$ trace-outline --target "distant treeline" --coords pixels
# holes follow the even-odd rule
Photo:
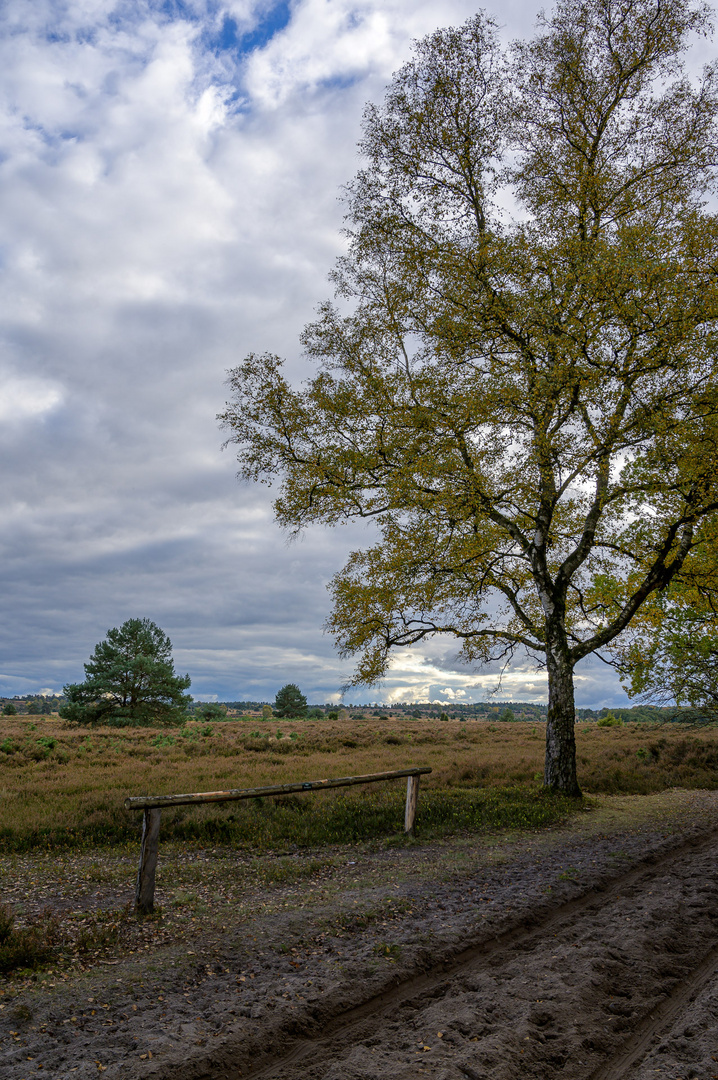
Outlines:
[[[49,696],[37,695],[31,695],[24,697],[16,696],[12,698],[0,698],[0,711],[11,705],[17,714],[48,715],[58,712],[61,705],[65,704],[66,700],[62,695]]]
[[[324,703],[308,705],[309,714],[346,712],[353,719],[394,715],[420,719],[481,719],[501,722],[524,721],[545,722],[547,709],[546,704],[522,702],[439,704],[424,702],[403,702],[394,704],[364,705]],[[576,712],[577,720],[596,721],[611,714],[626,723],[690,723],[711,722],[717,718],[700,710],[674,706],[662,707],[643,704],[630,707],[592,709],[579,707]],[[234,714],[261,713],[264,706],[273,703],[256,701],[227,701],[218,703]],[[202,708],[203,703],[195,702],[193,710]]]
[[[545,721],[547,708],[545,704],[518,702],[503,702],[496,704],[484,702],[438,705],[426,702],[364,705],[324,703],[309,705],[310,718],[345,712],[353,719],[377,717],[393,715],[419,719],[480,719],[494,722]],[[672,706],[662,707],[643,704],[625,708],[577,709],[577,719],[583,721],[596,721],[610,714],[627,723],[713,723],[718,717],[702,710]],[[7,706],[12,706],[15,715],[48,715],[57,713],[66,700],[62,695],[47,696],[31,695],[0,698],[0,712],[8,712]],[[248,718],[255,719],[270,702],[242,700],[215,703],[227,710],[227,720],[250,714],[256,714]],[[194,701],[188,708],[188,714],[193,715],[206,707],[206,702]]]

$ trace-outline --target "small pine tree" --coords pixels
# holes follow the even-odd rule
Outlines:
[[[85,683],[65,685],[63,692],[68,700],[59,712],[63,718],[82,724],[142,724],[153,725],[182,723],[192,698],[183,692],[190,687],[190,676],[178,676],[174,671],[171,642],[161,629],[149,619],[129,619],[121,627],[109,630],[105,640],[97,644],[90,660],[84,665],[86,677]]]
[[[3,707],[2,713],[6,716],[12,716],[17,714],[17,709],[15,705],[11,703],[6,703]]]
[[[307,699],[301,692],[296,684],[289,684],[285,685],[277,692],[274,711],[276,716],[281,717],[306,717],[307,713]]]

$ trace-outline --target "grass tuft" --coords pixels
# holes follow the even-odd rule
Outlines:
[[[41,916],[26,927],[16,927],[14,915],[6,905],[0,905],[0,973],[4,974],[21,969],[36,969],[48,960],[52,954],[56,941],[58,924],[56,919],[49,915]]]

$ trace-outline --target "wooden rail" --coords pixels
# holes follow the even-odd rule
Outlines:
[[[413,834],[418,800],[419,777],[432,771],[430,767],[416,767],[407,769],[355,776],[252,788],[176,795],[128,797],[125,801],[126,809],[142,809],[144,813],[140,858],[135,897],[135,911],[143,915],[153,911],[161,809],[165,807],[233,801],[264,796],[283,795],[350,786],[407,777],[407,789],[404,828],[405,833]]]

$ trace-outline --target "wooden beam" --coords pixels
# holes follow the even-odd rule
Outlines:
[[[246,799],[256,797],[297,793],[371,783],[407,777],[415,778],[432,772],[430,767],[418,767],[408,769],[356,776],[253,788],[188,794],[128,797],[125,801],[125,808],[145,810],[180,805],[211,803]]]

